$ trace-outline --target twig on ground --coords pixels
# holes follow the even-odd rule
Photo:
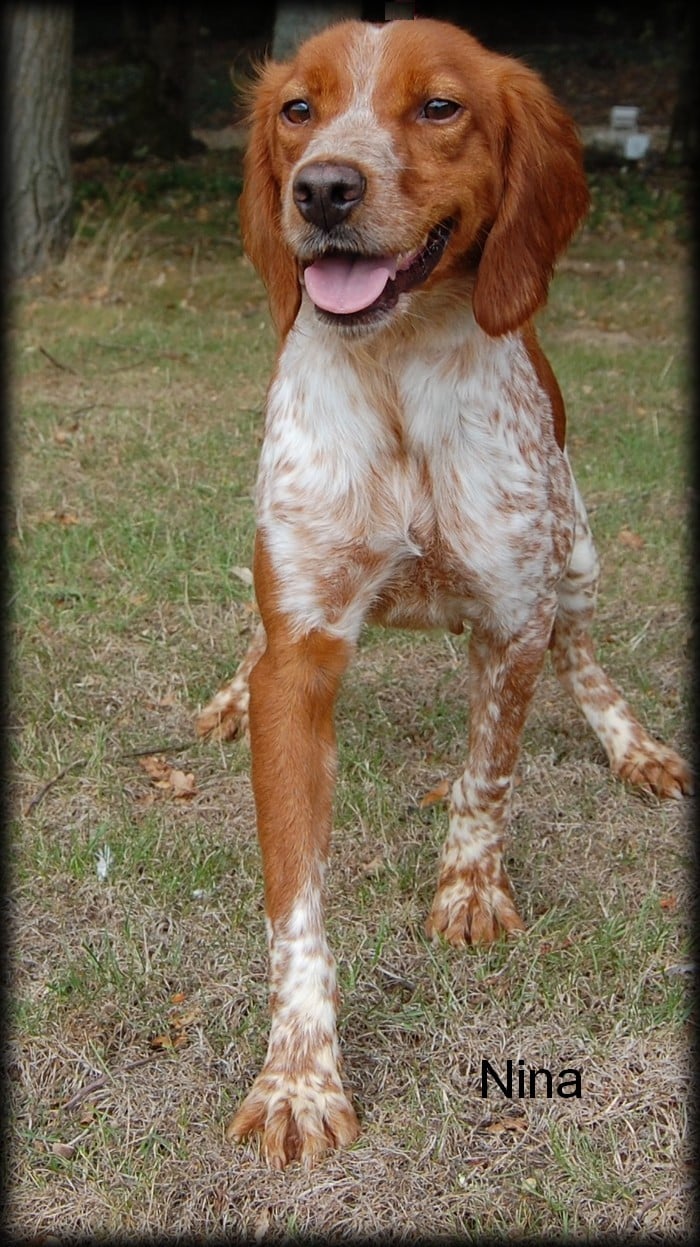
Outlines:
[[[49,362],[59,369],[70,373],[76,376],[81,375],[74,368],[59,361],[45,348],[41,345],[39,345],[39,352],[50,361]]]
[[[88,759],[86,758],[79,758],[66,766],[54,776],[45,783],[28,803],[25,807],[23,812],[25,816],[31,813],[39,804],[51,789],[56,784],[69,773],[80,766],[85,765]]]
[[[62,1106],[65,1111],[70,1111],[79,1105],[83,1100],[96,1091],[101,1089],[117,1076],[129,1073],[149,1063],[157,1058],[161,1054],[157,1050],[147,1056],[134,1061],[119,1069],[107,1073],[95,1079],[77,1091]]]
[[[161,753],[165,754],[169,753],[174,754],[186,751],[193,747],[197,742],[197,737],[187,742],[167,742],[146,748],[124,752],[107,759],[110,761],[117,762],[126,759],[152,755]]]
[[[107,761],[118,762],[134,758],[150,756],[163,753],[177,754],[188,750],[198,743],[198,737],[186,742],[167,742],[141,749],[123,752],[107,757]],[[70,772],[89,763],[89,757],[81,757],[68,764],[46,782],[31,799],[24,808],[23,812],[25,816],[33,812],[51,789]]]

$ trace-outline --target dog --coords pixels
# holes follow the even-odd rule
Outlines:
[[[271,1031],[265,1065],[227,1130],[231,1139],[260,1134],[265,1158],[276,1169],[297,1158],[308,1166],[328,1148],[349,1145],[358,1135],[357,1117],[340,1079],[335,968],[325,935],[322,898],[336,763],[333,704],[364,622],[470,632],[470,718],[467,766],[452,786],[448,829],[428,931],[456,946],[523,929],[502,859],[513,779],[526,717],[546,655],[603,745],[615,774],[664,798],[691,791],[690,769],[674,751],[649,736],[596,660],[590,634],[599,571],[594,544],[565,450],[565,408],[557,382],[537,339],[532,317],[546,300],[554,265],[585,216],[589,198],[574,124],[533,70],[486,49],[462,29],[427,18],[383,24],[345,21],[309,39],[290,63],[267,63],[255,84],[240,210],[244,248],[266,285],[280,346],[269,391],[258,478],[254,581],[261,622],[239,672],[199,715],[199,731],[228,737],[249,729],[270,958]]]

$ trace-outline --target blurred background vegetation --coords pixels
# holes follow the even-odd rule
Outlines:
[[[169,186],[188,187],[206,197],[212,169],[205,156],[213,151],[227,153],[217,163],[214,192],[237,194],[245,135],[242,89],[255,63],[268,54],[284,58],[313,29],[347,15],[380,22],[387,13],[435,17],[458,22],[494,49],[519,56],[541,73],[583,130],[606,126],[613,104],[637,105],[642,129],[653,136],[649,155],[643,162],[605,161],[635,175],[626,181],[636,202],[657,195],[659,184],[683,189],[697,156],[695,20],[690,0],[638,0],[633,7],[614,2],[566,8],[549,0],[530,7],[504,0],[495,7],[448,0],[385,4],[372,0],[324,0],[323,4],[288,0],[261,0],[253,6],[224,6],[211,2],[121,4],[112,8],[78,0],[72,5],[7,5],[3,15],[9,110],[9,170],[11,190],[6,207],[12,271],[24,277],[64,254],[84,200],[112,195],[114,185],[133,181],[136,193],[156,194]],[[602,163],[588,143],[588,163],[592,170]]]

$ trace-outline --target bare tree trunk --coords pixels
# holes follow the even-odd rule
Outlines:
[[[360,0],[279,0],[276,13],[273,39],[272,56],[274,60],[284,60],[292,56],[302,41],[335,21],[351,17],[359,19],[362,15],[362,5]]]
[[[14,4],[4,7],[2,30],[6,70],[7,136],[9,162],[5,212],[11,274],[23,277],[42,268],[49,260],[59,258],[65,253],[71,234],[72,185],[69,148],[70,91],[73,21],[72,7],[64,4]]]

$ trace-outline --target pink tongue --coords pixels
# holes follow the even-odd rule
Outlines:
[[[304,282],[309,295],[317,307],[336,314],[352,313],[367,308],[381,295],[389,279],[394,279],[396,272],[396,261],[389,257],[367,258],[357,258],[335,256],[319,259],[304,270]]]

